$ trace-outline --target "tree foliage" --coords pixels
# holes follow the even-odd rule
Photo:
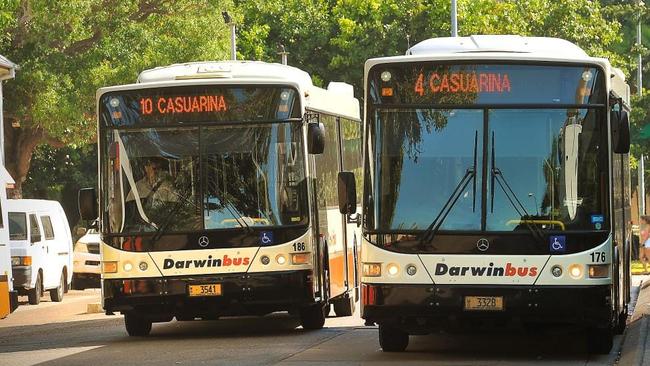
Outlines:
[[[284,45],[289,53],[289,64],[309,72],[317,85],[324,86],[331,80],[353,83],[357,97],[363,97],[363,64],[368,58],[401,55],[415,43],[433,37],[450,36],[450,2],[446,0],[188,0],[78,0],[62,2],[41,2],[30,0],[0,0],[0,52],[21,66],[16,79],[5,84],[5,104],[8,167],[20,185],[26,177],[32,152],[38,144],[48,143],[55,147],[78,146],[93,140],[95,131],[95,92],[97,87],[134,82],[138,73],[145,69],[177,62],[228,59],[229,32],[220,15],[220,10],[229,10],[237,23],[239,58],[279,62],[279,46]],[[606,57],[628,74],[635,69],[633,47],[629,40],[629,28],[639,15],[649,25],[650,14],[647,7],[641,9],[624,0],[458,0],[459,35],[486,34],[510,34],[557,37],[572,41],[592,55]],[[632,119],[637,130],[643,129],[649,107],[647,99],[638,100]],[[635,140],[634,152],[646,151],[645,140]],[[32,179],[28,184],[39,185],[41,180]],[[20,128],[11,128],[12,123],[20,123]],[[625,42],[621,40],[623,34],[628,36]]]
[[[95,126],[95,92],[99,86],[133,83],[141,70],[166,64],[204,59],[222,59],[228,47],[228,33],[218,10],[230,4],[214,0],[191,1],[147,0],[83,0],[52,2],[21,0],[1,0],[5,3],[0,12],[0,51],[21,67],[16,79],[6,84],[5,94],[6,140],[7,167],[17,181],[18,191],[26,178],[33,149],[40,144],[47,143],[57,146],[82,144],[93,141]],[[21,128],[11,128],[12,124],[19,124]]]
[[[284,44],[290,52],[290,63],[317,76],[317,80],[343,80],[354,84],[358,97],[362,94],[363,63],[369,58],[404,54],[410,45],[432,37],[445,37],[450,35],[450,2],[445,0],[341,0],[335,1],[317,0],[305,2],[293,0],[279,2],[256,0],[238,3],[241,14],[241,52],[245,57],[276,61],[277,44]],[[610,51],[611,47],[620,41],[620,23],[605,18],[600,4],[589,0],[561,1],[545,0],[459,0],[458,5],[459,36],[477,34],[513,34],[564,38],[576,43],[592,55],[610,58],[615,65],[627,69],[624,58]]]

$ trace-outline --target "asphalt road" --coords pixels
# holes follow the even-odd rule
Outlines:
[[[378,344],[376,327],[363,327],[358,316],[328,319],[324,329],[317,331],[303,331],[297,321],[285,314],[275,314],[262,318],[229,318],[212,321],[173,322],[155,324],[149,337],[140,338],[128,337],[124,329],[122,316],[84,313],[87,303],[98,301],[100,293],[96,290],[70,291],[61,303],[51,303],[47,297],[39,306],[24,305],[6,319],[0,321],[0,365],[128,365],[133,364],[182,365],[252,365],[265,364],[298,365],[389,363],[402,365],[421,364],[460,365],[612,365],[616,361],[622,338],[616,336],[614,349],[609,355],[591,356],[587,354],[583,338],[585,334],[568,332],[564,329],[525,330],[515,326],[504,328],[494,326],[460,334],[438,334],[427,336],[412,336],[406,353],[383,353]]]

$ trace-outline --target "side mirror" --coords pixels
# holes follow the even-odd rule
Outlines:
[[[83,188],[79,190],[78,197],[78,206],[81,219],[86,220],[95,220],[98,216],[97,198],[95,188]]]
[[[630,125],[628,113],[624,110],[620,111],[615,111],[611,112],[610,117],[612,133],[612,143],[614,152],[620,154],[627,154],[630,150]]]
[[[357,204],[356,201],[356,186],[354,173],[350,172],[338,172],[338,195],[339,209],[341,214],[351,215],[356,213]]]
[[[309,123],[308,126],[307,136],[308,152],[311,154],[322,154],[324,150],[325,146],[325,136],[324,125],[321,123],[315,122],[317,123]]]

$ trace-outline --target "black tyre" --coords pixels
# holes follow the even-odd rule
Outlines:
[[[587,340],[587,344],[588,352],[592,354],[609,354],[613,345],[613,337],[614,333],[612,327],[602,328],[588,329]]]
[[[53,302],[61,302],[63,298],[65,289],[65,275],[63,272],[61,275],[59,286],[53,289],[49,290],[50,294],[50,297]]]
[[[83,290],[85,289],[84,282],[82,279],[80,279],[78,275],[74,274],[73,274],[71,287],[75,290]]]
[[[40,272],[37,276],[34,288],[28,290],[28,301],[30,305],[37,305],[40,303],[40,299],[42,294],[42,278]]]
[[[307,330],[314,330],[321,329],[324,325],[325,321],[325,317],[324,308],[322,304],[316,304],[311,306],[300,309],[300,317],[301,323],[303,328]]]
[[[401,330],[394,327],[380,324],[379,327],[379,342],[381,347],[384,352],[401,352],[405,351],[408,345],[409,341],[409,334]]]
[[[333,306],[335,313],[337,317],[352,316],[355,310],[355,302],[353,297],[345,297],[336,300],[333,302]]]
[[[617,323],[614,329],[614,333],[617,334],[623,334],[627,324],[628,313],[626,308],[619,315],[617,321]]]
[[[71,285],[71,281],[69,284],[67,281],[67,270],[64,270],[64,283],[63,281],[64,287],[64,293],[68,293],[70,289]]]
[[[129,336],[145,336],[149,335],[152,328],[152,322],[146,319],[140,315],[131,313],[127,313],[124,317],[126,330]]]

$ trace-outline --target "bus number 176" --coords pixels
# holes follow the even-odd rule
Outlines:
[[[591,257],[591,261],[595,263],[603,263],[606,261],[605,252],[594,252],[590,253]]]

